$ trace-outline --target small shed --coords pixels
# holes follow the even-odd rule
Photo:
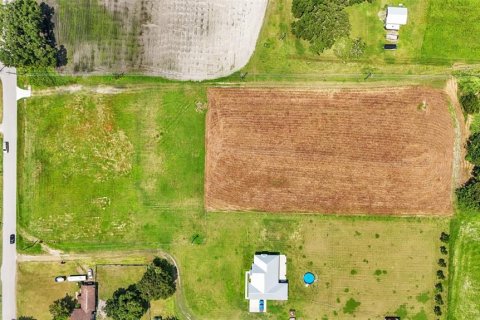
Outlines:
[[[387,13],[385,23],[385,28],[388,30],[399,30],[401,25],[405,25],[407,23],[408,17],[408,9],[404,7],[387,7]]]

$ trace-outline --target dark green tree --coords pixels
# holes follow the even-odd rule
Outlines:
[[[292,32],[298,38],[309,41],[311,50],[316,53],[321,53],[325,50],[331,48],[337,39],[343,36],[348,36],[350,29],[350,24],[348,15],[343,9],[349,4],[348,0],[294,0],[292,4],[292,13],[297,20],[292,23]]]
[[[480,133],[476,133],[472,135],[471,135],[468,140],[466,146],[467,153],[465,159],[477,166],[480,166]]]
[[[460,102],[462,106],[464,111],[468,114],[474,114],[479,112],[480,110],[480,100],[478,96],[475,92],[466,92],[460,96]]]
[[[439,282],[435,284],[435,290],[438,292],[443,292],[443,287],[442,283]]]
[[[153,300],[164,299],[174,294],[176,290],[176,286],[177,272],[176,267],[166,260],[157,257],[147,268],[147,270],[140,281],[138,282],[137,287],[145,299],[150,301]]]
[[[442,305],[444,304],[443,299],[441,295],[442,294],[436,294],[435,297],[435,301],[437,305]]]
[[[445,243],[448,243],[450,238],[449,234],[448,234],[444,232],[442,232],[440,238],[441,241]]]
[[[442,258],[438,260],[438,265],[441,267],[446,267],[447,265],[445,259]]]
[[[61,52],[56,47],[56,43],[53,31],[54,25],[52,21],[53,9],[44,3],[39,4],[34,0],[17,0],[6,3],[6,5],[0,6],[0,17],[3,27],[2,41],[0,43],[0,59],[5,65],[23,68],[42,68],[55,67],[66,63],[64,46]],[[63,59],[60,64],[57,58],[59,52]]]
[[[446,247],[445,246],[441,246],[440,248],[440,252],[445,255],[449,254],[448,253],[448,251]]]
[[[140,292],[135,285],[130,285],[127,289],[121,288],[115,291],[112,298],[106,301],[105,311],[108,316],[115,320],[138,320],[145,314],[149,307],[149,302],[143,298]]]
[[[442,280],[445,279],[445,276],[442,270],[437,270],[436,274],[438,279]]]
[[[480,209],[480,185],[476,179],[477,178],[472,178],[464,185],[456,190],[457,201],[466,207],[474,209]]]
[[[440,316],[442,315],[441,307],[437,305],[434,307],[434,311],[435,315]]]
[[[50,305],[49,310],[53,318],[53,320],[66,320],[68,319],[75,308],[77,304],[77,300],[75,299],[71,296],[67,294],[64,298],[56,300]]]

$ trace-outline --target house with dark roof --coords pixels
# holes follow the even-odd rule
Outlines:
[[[77,299],[80,305],[80,308],[76,308],[72,313],[69,320],[93,320],[95,319],[97,303],[97,295],[96,284],[93,282],[85,282],[81,284],[80,292],[77,297]]]

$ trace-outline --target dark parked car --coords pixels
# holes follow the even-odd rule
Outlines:
[[[10,244],[14,244],[15,242],[15,234],[11,234],[10,237]]]
[[[9,143],[7,140],[5,143],[4,141],[4,146],[3,151],[9,153]]]
[[[397,45],[395,44],[385,44],[384,47],[385,50],[395,50],[397,49]]]

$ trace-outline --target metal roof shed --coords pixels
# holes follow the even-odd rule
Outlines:
[[[387,7],[386,25],[405,25],[407,22],[408,16],[408,12],[407,8],[403,7]]]

